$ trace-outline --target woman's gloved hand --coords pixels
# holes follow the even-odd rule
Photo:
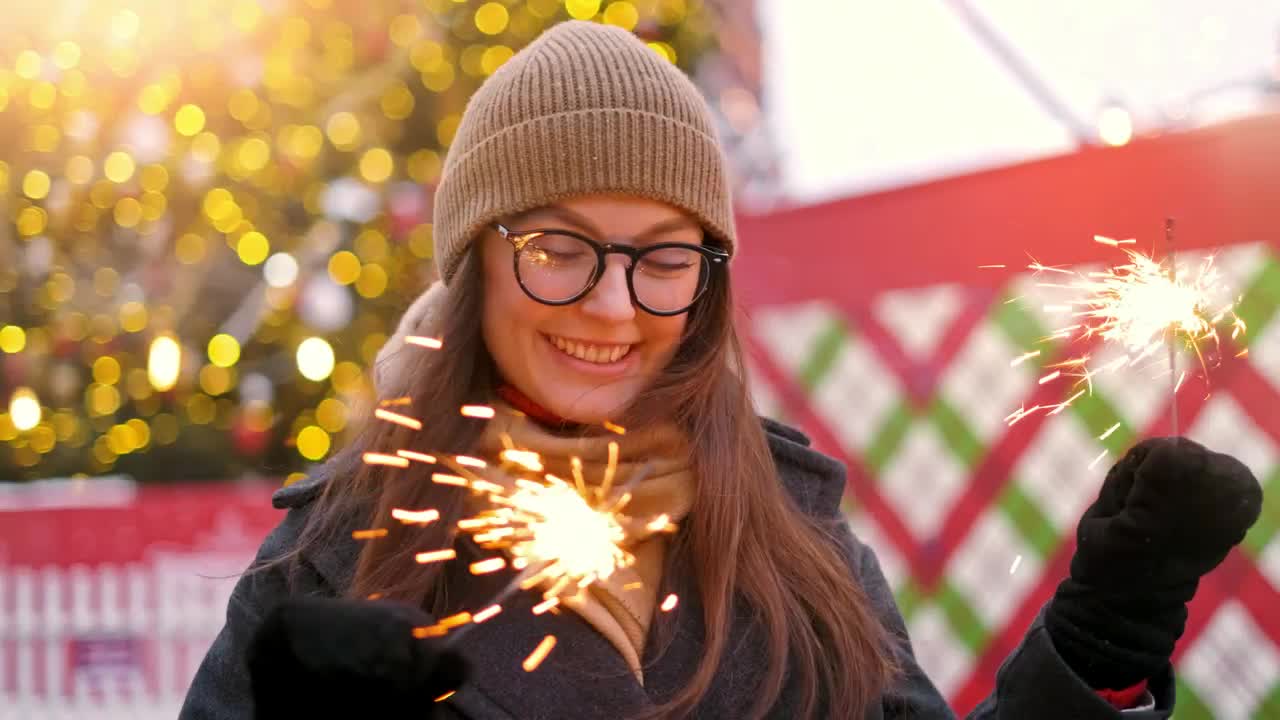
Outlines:
[[[1045,614],[1046,627],[1058,652],[1077,675],[1095,689],[1123,689],[1153,677],[1166,666],[1185,625],[1188,603],[1194,595],[1200,578],[1218,566],[1260,516],[1263,491],[1251,471],[1234,457],[1213,452],[1186,438],[1147,439],[1130,450],[1107,474],[1097,499],[1084,513],[1077,528],[1077,546],[1068,577],[1059,586]]]
[[[247,658],[257,720],[300,717],[434,717],[435,699],[463,685],[468,670],[461,657],[449,651],[439,652],[433,641],[414,638],[412,628],[430,624],[430,619],[418,609],[390,603],[319,598],[297,598],[286,601],[269,612],[251,642]]]

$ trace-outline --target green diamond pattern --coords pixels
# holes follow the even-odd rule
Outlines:
[[[1086,466],[1105,448],[1113,458],[1132,444],[1163,405],[1162,398],[1150,403],[1129,392],[1135,383],[1095,384],[1093,392],[1076,399],[1066,412],[1045,420],[1024,457],[1015,461],[1014,472],[967,532],[999,523],[1006,538],[985,549],[994,555],[1022,556],[1019,573],[1039,573],[1074,529],[1075,515],[1092,498],[1109,462],[1105,457],[1092,470]],[[962,573],[954,552],[941,578],[927,586],[908,576],[894,588],[896,600],[911,629],[928,635],[916,648],[939,648],[932,660],[921,659],[927,670],[944,678],[943,691],[955,691],[968,677],[974,664],[996,634],[1004,631],[1002,621],[987,624],[978,608],[992,612],[985,598],[969,596],[974,582]],[[904,395],[876,420],[863,448],[846,448],[886,492],[886,475],[902,458],[910,438],[926,427],[941,440],[941,450],[969,472],[981,464],[999,432],[986,441],[973,403],[980,397],[960,398],[940,389],[922,409]],[[834,310],[819,322],[809,316],[803,352],[778,346],[796,336],[764,343],[815,402],[837,385],[842,353],[860,342],[857,329]],[[1014,348],[1044,350],[1041,356],[1027,360],[1020,370],[1038,377],[1055,356],[1056,348],[1044,338],[1051,333],[1039,314],[1014,299],[1015,289],[996,302],[975,332],[995,333]],[[1251,347],[1274,323],[1280,303],[1280,263],[1268,249],[1260,260],[1234,264],[1246,277],[1232,279],[1243,291],[1237,310],[1249,327],[1240,342]],[[1266,470],[1263,516],[1243,545],[1254,560],[1280,538],[1280,464]],[[1213,693],[1180,676],[1176,718],[1190,720],[1214,718]],[[1280,675],[1278,671],[1253,710],[1253,718],[1280,718]],[[1045,492],[1045,486],[1070,484],[1070,497]],[[836,424],[828,403],[824,420]],[[909,554],[919,549],[905,546],[895,551]],[[900,514],[912,512],[910,507],[894,506]],[[948,539],[963,547],[966,538]],[[846,412],[859,413],[856,401]],[[1035,455],[1034,466],[1021,462]],[[1104,440],[1097,438],[1118,425]],[[914,537],[922,544],[932,537]]]

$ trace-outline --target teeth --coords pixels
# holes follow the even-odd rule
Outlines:
[[[630,352],[632,345],[606,345],[602,346],[567,340],[556,336],[548,336],[554,345],[563,352],[577,358],[588,362],[600,364],[615,363]]]

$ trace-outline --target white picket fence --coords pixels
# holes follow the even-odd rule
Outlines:
[[[89,718],[144,720],[176,717],[190,680],[223,621],[228,597],[238,574],[252,558],[237,554],[152,552],[147,562],[125,565],[23,567],[0,564],[0,719]]]

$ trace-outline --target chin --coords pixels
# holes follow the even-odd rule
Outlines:
[[[630,399],[615,396],[611,393],[606,397],[599,389],[584,389],[580,394],[562,394],[558,397],[550,398],[547,407],[554,414],[567,420],[581,424],[597,424],[617,419],[627,405]]]

